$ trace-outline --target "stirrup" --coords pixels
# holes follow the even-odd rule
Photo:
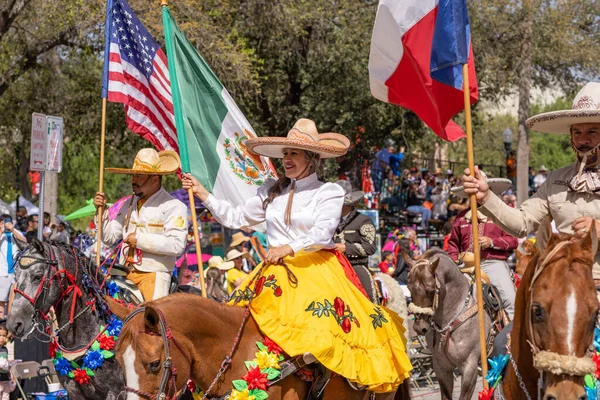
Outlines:
[[[326,368],[321,364],[315,364],[315,379],[312,385],[308,395],[307,400],[321,400],[323,396],[324,391],[332,376],[332,371]]]

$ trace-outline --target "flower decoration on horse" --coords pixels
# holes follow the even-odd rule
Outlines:
[[[95,376],[94,371],[101,367],[105,360],[115,357],[113,351],[123,323],[116,318],[105,328],[101,326],[100,333],[96,339],[87,350],[83,356],[71,360],[64,355],[55,337],[50,344],[50,355],[53,359],[53,363],[58,374],[62,376],[66,376],[74,380],[81,385],[90,384],[90,378]]]
[[[263,342],[256,342],[259,351],[255,355],[255,360],[245,362],[248,373],[242,377],[242,379],[233,381],[232,384],[234,388],[231,393],[230,400],[264,400],[269,397],[266,391],[271,382],[280,377],[280,364],[284,359],[282,355],[282,350],[277,344],[267,337],[265,337]]]

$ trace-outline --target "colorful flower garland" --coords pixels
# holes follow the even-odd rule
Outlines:
[[[101,367],[105,360],[115,357],[113,351],[122,328],[122,321],[115,317],[106,327],[100,326],[101,333],[82,357],[80,363],[73,360],[70,361],[64,357],[58,344],[58,340],[55,336],[50,343],[49,352],[56,370],[59,375],[68,377],[74,380],[81,385],[90,383],[90,378],[95,376],[94,371]]]
[[[267,337],[265,337],[263,342],[256,342],[259,351],[255,353],[255,359],[251,361],[246,361],[245,363],[248,373],[239,380],[232,381],[233,389],[231,393],[230,400],[264,400],[268,398],[267,390],[270,382],[276,379],[280,376],[280,364],[284,359],[282,355],[283,350],[274,342]]]
[[[509,355],[502,355],[488,360],[491,368],[485,378],[488,383],[489,389],[483,389],[478,395],[478,400],[490,400],[493,398],[493,394],[499,382],[502,380],[504,371],[509,360]],[[598,383],[600,379],[600,330],[597,325],[595,329],[594,341],[595,353],[592,358],[596,365],[596,373],[584,376],[584,382],[587,398],[590,400],[598,399],[598,391],[600,387]]]

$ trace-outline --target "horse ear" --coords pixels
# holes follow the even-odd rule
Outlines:
[[[119,303],[111,297],[109,296],[105,296],[104,298],[106,302],[107,302],[112,313],[116,315],[118,319],[125,320],[127,316],[133,311],[124,306]]]
[[[414,261],[403,249],[401,252],[401,255],[406,264],[411,268],[413,267],[415,262]]]
[[[28,245],[28,243],[26,241],[22,241],[14,237],[16,244],[20,251],[23,251]]]
[[[433,275],[437,274],[436,273],[437,268],[439,265],[440,259],[438,256],[430,265],[430,269]]]
[[[551,226],[552,221],[550,217],[546,217],[540,224],[537,231],[536,236],[536,245],[542,254],[553,241],[552,224]]]
[[[594,259],[598,249],[598,239],[595,221],[591,224],[591,228],[589,232],[583,239],[581,244],[581,248],[591,253],[592,260]]]
[[[32,238],[32,243],[35,249],[40,255],[44,256],[45,250],[43,243],[36,238]]]
[[[159,332],[160,317],[157,311],[153,307],[147,306],[146,305],[144,315],[145,323],[148,329],[153,332]]]

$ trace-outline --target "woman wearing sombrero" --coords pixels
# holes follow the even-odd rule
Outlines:
[[[189,174],[184,175],[183,188],[191,188],[222,225],[236,229],[266,221],[269,246],[264,265],[258,267],[232,296],[231,303],[242,306],[254,295],[251,307],[252,315],[263,333],[280,345],[288,355],[295,356],[309,352],[328,369],[374,392],[389,392],[395,390],[409,374],[411,366],[406,354],[402,324],[401,320],[368,300],[350,265],[343,255],[334,250],[333,236],[340,221],[345,192],[338,184],[320,182],[316,174],[321,159],[342,156],[348,151],[349,141],[345,136],[335,133],[319,134],[313,120],[299,119],[286,137],[268,137],[249,139],[246,144],[249,150],[260,155],[282,159],[285,175],[276,180],[267,180],[243,206],[233,207],[225,199],[216,199]]]

